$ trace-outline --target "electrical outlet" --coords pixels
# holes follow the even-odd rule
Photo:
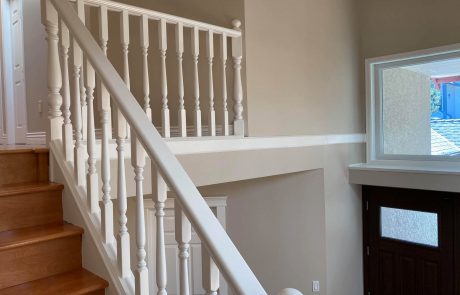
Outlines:
[[[312,291],[315,292],[320,292],[320,282],[318,281],[313,281],[312,284]]]

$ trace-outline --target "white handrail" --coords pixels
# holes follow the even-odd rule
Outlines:
[[[154,126],[147,117],[144,112],[115,69],[93,38],[91,34],[82,23],[68,2],[60,0],[48,0],[53,4],[59,15],[78,42],[85,55],[89,60],[100,78],[104,83],[121,111],[138,137],[150,157],[155,163],[169,187],[175,194],[181,206],[207,249],[227,280],[238,294],[246,295],[266,295],[265,291],[229,237],[212,212],[186,172],[177,159],[169,149]],[[107,2],[98,0],[98,3]]]
[[[229,37],[240,37],[241,33],[240,31],[210,24],[164,13],[144,8],[138,7],[132,5],[121,3],[108,0],[82,0],[85,4],[96,7],[104,6],[111,10],[120,12],[125,11],[131,15],[140,16],[144,15],[151,19],[158,20],[164,19],[168,23],[175,24],[182,23],[186,27],[192,28],[195,27],[202,31],[212,31],[216,34],[225,34]],[[77,0],[69,0],[74,2]]]

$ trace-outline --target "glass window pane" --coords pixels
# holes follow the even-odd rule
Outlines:
[[[436,247],[438,246],[438,215],[434,213],[401,209],[390,208],[386,207],[381,207],[381,236],[384,237],[393,239]]]
[[[382,125],[384,154],[395,155],[427,155],[460,156],[460,58],[407,66],[383,69],[381,78],[382,84]]]

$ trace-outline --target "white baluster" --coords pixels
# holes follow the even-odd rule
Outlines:
[[[86,60],[86,78],[87,100],[87,129],[87,144],[88,160],[87,183],[87,191],[88,205],[91,213],[97,214],[100,212],[99,201],[98,176],[96,166],[96,139],[95,134],[94,111],[94,99],[95,77],[95,73],[94,69],[88,60]]]
[[[194,112],[195,136],[200,137],[202,136],[201,109],[200,108],[200,97],[199,74],[198,68],[199,48],[199,29],[195,26],[192,31],[191,41],[193,62],[194,66],[193,74],[194,96],[195,101]]]
[[[113,224],[113,204],[111,200],[111,186],[110,182],[111,178],[110,169],[110,164],[109,139],[111,135],[111,131],[109,128],[109,122],[110,112],[106,109],[107,104],[110,104],[110,98],[106,96],[106,100],[102,101],[101,122],[102,128],[101,151],[101,172],[103,197],[102,197],[101,224],[102,235],[105,243],[111,243],[115,242]]]
[[[167,276],[166,261],[165,243],[164,230],[164,218],[165,214],[164,210],[165,204],[167,197],[167,187],[165,182],[161,175],[157,171],[154,163],[152,161],[152,198],[155,205],[156,227],[156,282],[158,290],[157,295],[166,295]]]
[[[117,181],[118,191],[118,197],[119,223],[119,232],[117,236],[117,257],[119,269],[121,276],[126,278],[131,275],[130,262],[130,240],[127,225],[127,196],[126,187],[125,164],[125,158],[124,151],[127,134],[127,125],[126,120],[119,110],[117,110],[117,126],[116,130],[117,132],[116,137],[118,157],[118,177]]]
[[[80,103],[81,107],[82,125],[82,138],[85,142],[87,139],[87,101],[85,83],[85,67],[81,67],[80,84]],[[85,24],[86,22],[85,9],[85,5],[83,0],[77,0],[77,13],[81,21]],[[83,57],[82,60],[83,62]]]
[[[219,270],[217,266],[209,254],[209,253],[203,244],[201,248],[202,262],[202,280],[203,288],[207,295],[217,295],[220,287],[220,274]]]
[[[213,68],[214,48],[214,44],[213,35],[214,37],[213,31],[209,30],[207,34],[206,44],[207,44],[208,71],[208,83],[209,100],[208,127],[210,136],[216,136],[216,123],[215,119],[214,98],[214,91]]]
[[[99,11],[99,31],[100,45],[105,55],[107,55],[108,34],[108,11],[106,6],[100,6]]]
[[[183,28],[183,24],[179,22],[176,26],[176,48],[178,67],[178,88],[179,104],[178,117],[179,133],[181,137],[187,137],[186,115],[186,111],[184,105],[184,90],[183,67],[183,57],[184,47]]]
[[[179,283],[180,295],[190,295],[190,290],[189,278],[188,263],[190,254],[189,252],[191,237],[191,225],[188,219],[185,215],[180,205],[176,199],[174,207],[175,209],[175,237],[178,244],[179,252],[178,256],[179,258]]]
[[[107,244],[113,243],[115,241],[113,225],[113,204],[111,198],[111,183],[109,142],[109,139],[112,138],[111,115],[110,95],[102,81],[99,81],[99,87],[100,95],[98,101],[99,106],[102,131],[101,146],[101,167],[102,189],[103,194],[102,198],[101,217],[101,229],[104,242]],[[100,22],[100,45],[105,54],[107,54],[108,31],[107,14],[107,9],[105,6],[101,6],[99,10]]]
[[[234,134],[237,135],[244,136],[244,120],[242,115],[243,111],[243,107],[242,103],[243,99],[243,90],[241,72],[242,65],[241,67],[243,50],[242,41],[242,37],[237,37],[232,39],[232,52],[234,67],[234,110],[235,114],[234,121]],[[241,31],[241,21],[235,19],[232,23],[235,30]]]
[[[67,162],[73,162],[73,133],[71,121],[70,116],[71,115],[70,108],[71,101],[70,100],[70,92],[69,69],[69,56],[70,40],[69,31],[67,27],[63,21],[61,21],[61,38],[62,68],[62,72],[63,86],[62,90],[64,123],[63,128],[63,149],[65,158]]]
[[[207,295],[217,295],[218,290],[220,286],[219,276],[220,276],[218,267],[214,262],[203,245],[201,248],[202,258],[202,280],[203,288]]]
[[[170,137],[170,117],[168,105],[168,93],[167,78],[166,63],[167,41],[167,25],[166,20],[162,19],[159,24],[159,46],[161,62],[161,82],[162,104],[162,122],[163,136],[167,138]]]
[[[82,143],[83,139],[82,126],[82,116],[81,101],[80,97],[82,64],[82,52],[78,44],[74,38],[72,45],[73,51],[73,120],[73,124],[75,132],[74,162],[74,172],[77,183],[80,187],[85,185],[85,168],[84,151],[84,147]]]
[[[145,247],[146,241],[144,207],[143,181],[144,179],[143,174],[146,161],[145,158],[145,152],[141,144],[138,140],[137,137],[132,134],[131,139],[131,161],[134,168],[136,187],[136,230],[137,252],[137,256],[138,260],[137,267],[135,274],[136,285],[135,290],[137,295],[148,295],[149,293],[148,270],[147,268]]]
[[[224,32],[220,37],[221,45],[220,47],[221,51],[222,73],[222,90],[223,112],[223,120],[224,136],[228,136],[229,134],[229,121],[228,117],[227,98],[227,82],[226,73],[227,51],[227,36]]]
[[[82,137],[83,141],[87,141],[87,101],[85,83],[85,67],[82,66],[81,70],[80,81],[80,103],[81,107],[82,125]]]
[[[130,84],[129,63],[129,57],[128,59],[129,49],[130,38],[129,29],[129,15],[127,11],[122,11],[121,16],[121,40],[123,59],[123,78],[129,90],[130,88]]]
[[[128,58],[129,50],[130,37],[129,28],[129,15],[127,11],[123,10],[121,14],[121,23],[120,21],[121,29],[121,40],[123,59],[123,79],[128,89],[132,88],[131,87],[130,79],[129,56]],[[127,138],[131,137],[130,136],[130,131],[129,124],[126,124],[127,131],[126,132]]]
[[[108,11],[106,6],[101,6],[99,9],[99,21],[100,19],[99,28],[100,46],[106,56],[107,56],[108,32]],[[100,102],[108,97],[108,103],[105,107],[109,113],[108,120],[107,125],[108,123],[108,129],[110,132],[108,135],[110,140],[112,137],[112,124],[110,99],[110,95],[101,80],[99,80],[98,89],[100,93],[99,97],[102,97],[98,101]],[[101,105],[99,105],[99,110],[102,110]],[[101,115],[102,117],[102,112]]]
[[[59,34],[58,16],[57,12],[49,1],[43,1],[43,5],[45,5],[42,23],[43,23],[46,29],[48,45],[48,103],[49,109],[50,131],[47,133],[48,137],[48,141],[62,140],[62,124],[63,124],[61,108],[62,102],[62,97],[60,93],[62,85],[62,75],[60,63],[58,42],[59,42],[58,32]]]
[[[144,14],[141,18],[140,23],[141,35],[140,33],[141,42],[141,46],[143,58],[143,80],[144,102],[144,110],[146,113],[148,118],[152,121],[152,113],[150,103],[150,95],[149,72],[148,60],[149,38],[149,28],[148,30],[149,21],[148,17]]]

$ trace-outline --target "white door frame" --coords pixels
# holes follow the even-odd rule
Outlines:
[[[1,50],[1,62],[3,78],[2,80],[4,107],[3,111],[4,121],[6,125],[3,129],[6,134],[6,144],[25,144],[27,137],[27,117],[26,98],[25,77],[24,66],[23,17],[22,0],[0,0]],[[19,86],[15,85],[15,70],[19,67],[21,67],[22,74],[20,78],[21,82]],[[12,21],[12,13],[16,13],[19,20],[18,26],[13,32]]]
[[[3,84],[1,84],[0,91],[0,145],[4,144],[7,138],[6,135],[6,131],[4,128],[6,125],[4,121],[4,93],[3,88],[4,90]],[[0,82],[3,82],[3,60],[4,59],[0,58]],[[0,41],[2,38],[2,34],[1,25],[0,28]],[[3,52],[3,51],[0,45],[0,56],[2,56]]]

